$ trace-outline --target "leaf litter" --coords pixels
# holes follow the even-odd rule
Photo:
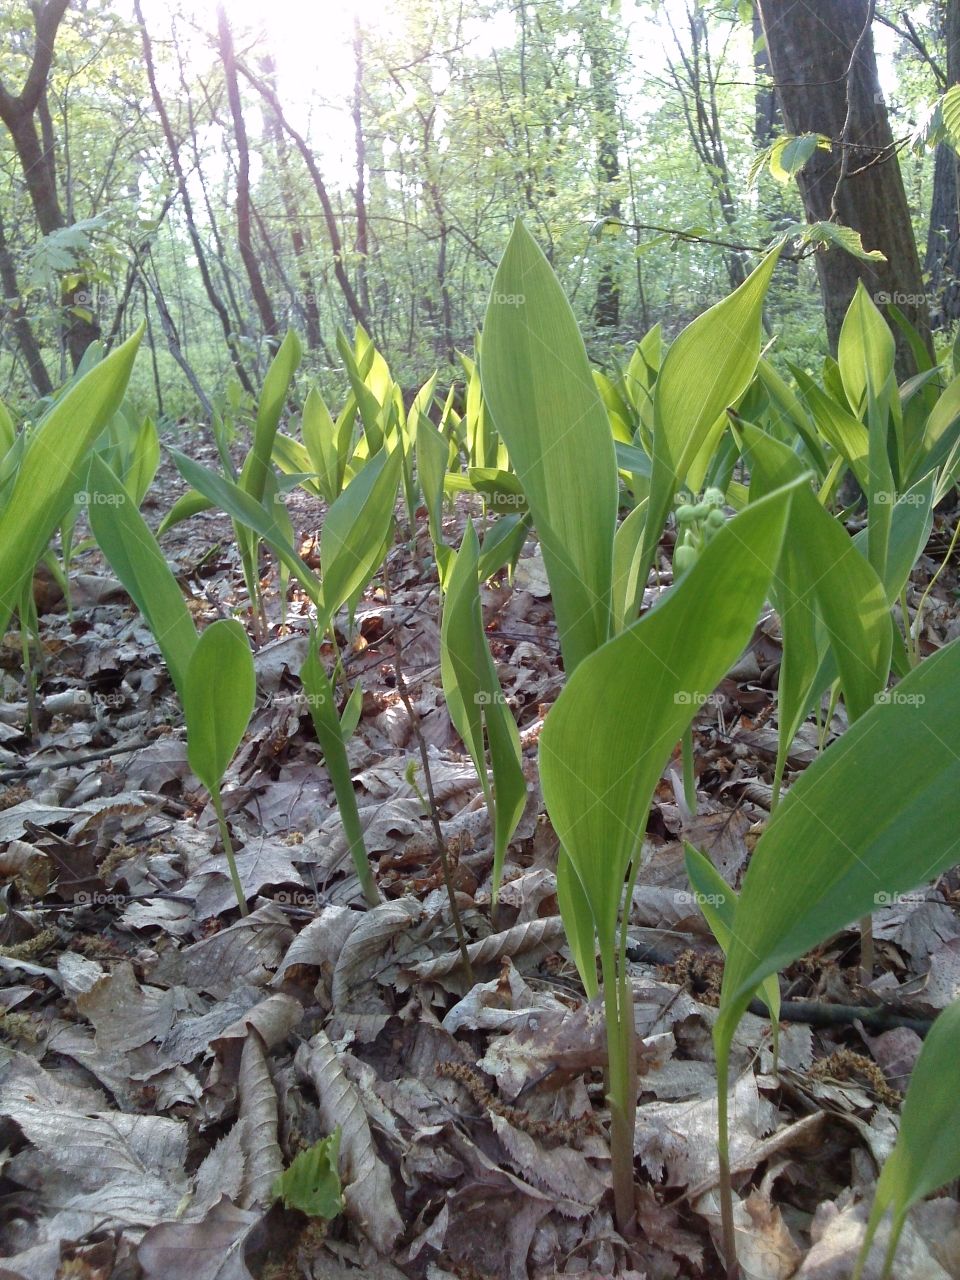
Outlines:
[[[296,597],[256,655],[259,707],[223,787],[250,916],[239,918],[212,811],[189,767],[176,701],[152,638],[94,555],[81,558],[82,609],[70,619],[56,603],[44,617],[39,738],[30,740],[22,682],[11,660],[3,677],[0,814],[0,1124],[3,1128],[1,1245],[4,1280],[74,1277],[223,1280],[293,1277],[652,1277],[718,1277],[713,1027],[721,959],[683,873],[683,838],[694,840],[736,886],[767,817],[771,753],[769,670],[780,660],[776,616],[761,621],[751,647],[696,723],[699,815],[686,813],[676,759],[661,779],[629,922],[640,1097],[635,1146],[639,1236],[621,1239],[612,1220],[601,1008],[585,999],[564,941],[556,898],[556,841],[543,815],[534,766],[539,725],[563,681],[539,557],[525,552],[511,594],[486,586],[483,601],[501,683],[519,724],[531,797],[507,857],[499,901],[491,901],[493,839],[478,777],[450,723],[439,686],[437,601],[421,579],[429,541],[422,523],[391,554],[391,601],[371,589],[342,633],[350,676],[363,687],[362,721],[347,748],[366,840],[384,901],[366,909],[298,682],[309,618]],[[878,977],[864,990],[855,971],[855,935],[838,937],[787,972],[785,999],[870,1007],[892,1017],[888,1028],[784,1022],[775,1065],[767,1018],[748,1013],[734,1042],[733,1146],[738,1252],[749,1280],[841,1280],[855,1260],[877,1171],[896,1137],[896,1110],[922,1039],[907,1021],[928,1019],[960,994],[960,883],[949,873],[924,893],[877,911]],[[241,587],[227,522],[211,512],[174,531],[167,548],[200,624],[225,616]],[[344,1214],[328,1224],[272,1203],[272,1184],[294,1157],[339,1127]],[[901,1247],[898,1277],[960,1277],[960,1204],[944,1195],[913,1210]],[[413,728],[395,689],[391,632],[400,627],[411,702],[423,733],[475,981],[466,980],[440,872]],[[944,599],[927,612],[925,636],[935,647],[957,623]],[[805,725],[788,760],[790,772],[809,764],[817,744]],[[315,514],[299,491],[289,503],[306,536]]]

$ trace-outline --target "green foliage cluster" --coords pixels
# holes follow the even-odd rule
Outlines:
[[[960,779],[960,640],[923,659],[906,608],[895,609],[930,530],[935,506],[954,491],[960,468],[960,376],[932,362],[910,332],[919,372],[898,385],[891,331],[863,289],[852,300],[837,353],[816,379],[797,367],[789,383],[762,357],[761,311],[778,258],[775,249],[735,291],[696,319],[668,346],[651,330],[613,378],[592,370],[573,312],[550,264],[522,223],[516,225],[494,280],[476,361],[464,356],[466,396],[439,398],[432,376],[408,405],[384,358],[364,329],[337,339],[351,388],[336,416],[315,386],[304,397],[298,437],[279,431],[301,354],[297,337],[288,333],[265,376],[249,451],[237,471],[220,424],[220,472],[170,451],[191,490],[164,518],[160,532],[210,506],[234,521],[256,639],[265,630],[261,545],[276,556],[282,591],[294,582],[313,607],[313,635],[301,679],[366,900],[377,903],[345,747],[360,718],[360,686],[349,688],[337,648],[335,618],[352,612],[394,544],[398,501],[411,523],[425,506],[442,600],[440,659],[446,705],[481,778],[495,840],[494,889],[528,795],[519,740],[483,630],[480,584],[513,565],[531,531],[540,539],[567,677],[539,738],[539,774],[548,814],[561,843],[557,890],[571,951],[589,996],[604,992],[615,1200],[621,1227],[633,1217],[633,1137],[637,1096],[631,995],[626,967],[627,915],[654,789],[675,746],[748,641],[765,600],[773,599],[783,623],[778,791],[787,751],[803,719],[842,699],[850,727],[789,788],[758,843],[738,896],[699,849],[687,847],[687,873],[727,960],[715,1033],[725,1263],[735,1266],[733,1199],[728,1161],[728,1064],[734,1032],[752,997],[762,997],[775,1028],[781,1000],[776,972],[882,902],[945,869],[955,860],[955,797]],[[236,618],[218,620],[198,635],[158,542],[138,510],[157,464],[156,433],[123,406],[140,334],[69,382],[37,423],[20,428],[0,414],[0,604],[31,627],[24,589],[57,528],[66,547],[72,509],[87,502],[93,535],[153,631],[185,710],[190,766],[211,794],[241,913],[247,910],[220,791],[256,703],[255,669],[247,632]],[[881,1177],[865,1250],[886,1208],[895,1215],[888,1270],[909,1205],[960,1172],[955,1137],[960,1113],[945,1062],[959,1048],[957,1008],[942,1014],[924,1048],[903,1111],[899,1142]],[[278,1184],[277,1196],[326,1217],[338,1210],[335,1140],[304,1154]],[[283,495],[296,485],[326,502],[318,575],[298,555]],[[486,506],[483,541],[469,519],[458,549],[447,540],[445,504],[467,491]],[[861,486],[868,514],[862,535],[849,537],[835,502],[845,476]],[[677,528],[672,577],[649,605],[644,597],[666,527]]]

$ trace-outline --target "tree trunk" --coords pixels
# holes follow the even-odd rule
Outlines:
[[[232,35],[224,8],[221,4],[218,8],[218,37],[233,125],[237,156],[237,189],[236,202],[238,247],[264,333],[272,350],[278,346],[278,324],[251,239],[250,159],[248,141],[240,96]]]
[[[70,0],[47,0],[32,6],[35,31],[34,55],[21,93],[15,96],[0,82],[0,118],[9,131],[20,163],[39,229],[45,237],[68,225],[58,195],[53,132],[46,100],[47,85],[54,52],[54,42]],[[88,345],[100,337],[100,328],[93,311],[87,309],[90,292],[89,282],[81,277],[61,292],[62,317],[65,323],[64,337],[74,370],[78,366]]]
[[[613,25],[604,17],[602,6],[595,6],[586,25],[586,42],[590,65],[590,87],[596,137],[597,218],[615,226],[620,223],[622,212],[620,192],[619,124],[616,71],[610,55],[615,46]],[[594,322],[601,327],[617,327],[620,319],[620,288],[616,264],[615,235],[609,242],[601,229],[598,244],[600,267],[593,309]]]
[[[14,260],[7,244],[4,225],[0,218],[0,281],[7,310],[20,353],[26,366],[32,383],[39,397],[51,394],[53,386],[44,362],[43,356],[22,302]]]
[[[934,327],[941,328],[960,317],[960,162],[956,151],[949,144],[941,143],[936,147],[933,190],[925,262],[925,269],[929,282],[931,317]],[[960,83],[960,0],[946,0],[944,17],[947,87]]]
[[[254,389],[242,361],[236,338],[231,328],[230,318],[211,277],[206,253],[197,228],[188,186],[181,161],[179,144],[174,134],[162,95],[157,84],[152,44],[144,21],[140,0],[134,0],[134,11],[140,27],[145,66],[153,103],[159,119],[173,169],[190,239],[207,296],[217,316],[238,377],[245,391],[252,395]],[[161,314],[164,331],[168,332],[165,317]]]
[[[754,0],[752,20],[752,28],[754,47],[753,61],[756,86],[754,100],[754,142],[758,151],[770,146],[774,139],[775,127],[779,122],[776,95],[769,83],[772,75],[769,55],[764,37],[762,22],[758,3]]]
[[[310,256],[306,236],[299,216],[291,178],[288,147],[282,127],[276,115],[264,100],[263,107],[264,131],[270,139],[274,150],[277,168],[277,180],[301,285],[299,308],[305,321],[307,346],[311,351],[321,347],[321,337],[318,299],[311,271]],[[264,80],[276,94],[277,89],[275,64],[271,55],[266,55],[259,64]]]
[[[830,153],[819,149],[797,177],[809,221],[835,220],[860,232],[866,249],[878,249],[887,257],[884,263],[862,261],[837,249],[818,253],[816,259],[830,348],[835,352],[843,319],[860,278],[876,303],[895,302],[930,346],[929,317],[911,218],[885,106],[879,85],[870,23],[873,5],[866,0],[758,0],[785,126],[791,134],[817,132],[832,138],[834,145]],[[913,358],[896,328],[898,372],[902,377],[914,372]]]

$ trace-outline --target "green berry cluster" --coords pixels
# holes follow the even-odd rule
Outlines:
[[[693,566],[704,546],[724,524],[726,519],[723,509],[725,497],[721,490],[708,487],[698,501],[691,501],[687,494],[676,508],[677,537],[673,555],[673,572],[675,582]]]

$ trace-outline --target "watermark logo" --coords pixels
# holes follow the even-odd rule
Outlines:
[[[899,496],[892,491],[878,490],[873,495],[873,501],[875,505],[893,505],[899,503],[904,505],[920,507],[927,505],[927,498],[925,494],[908,492]]]
[[[930,306],[934,300],[934,295],[930,293],[908,293],[900,291],[889,292],[885,291],[879,291],[873,294],[873,300],[878,305],[887,305],[891,304],[901,307],[923,307]]]
[[[695,691],[680,690],[674,693],[674,703],[679,705],[703,707],[707,706],[721,708],[725,705],[726,699],[722,693],[703,694]]]
[[[481,305],[517,307],[525,305],[526,299],[524,294],[520,293],[506,293],[495,291],[487,295],[483,295],[480,299]]]
[[[118,507],[126,503],[126,496],[121,493],[105,493],[97,491],[80,490],[73,495],[73,502],[80,507],[88,506],[111,506]]]
[[[924,894],[916,892],[900,894],[881,891],[874,895],[874,907],[889,907],[918,906],[926,901]]]
[[[501,705],[507,705],[507,699],[501,691],[497,691],[492,693],[482,690],[475,693],[473,700],[477,706],[487,706],[496,704]]]
[[[128,900],[126,896],[122,894],[97,891],[79,891],[73,895],[73,903],[78,906],[125,906]]]
[[[273,900],[276,905],[310,909],[316,909],[320,906],[319,895],[303,890],[281,890],[274,894]]]
[[[924,704],[926,700],[925,694],[917,694],[905,693],[895,689],[879,691],[874,697],[874,704],[879,705],[897,705],[920,706]]]
[[[676,894],[675,900],[679,906],[699,906],[720,907],[726,902],[726,894],[706,894],[698,892],[681,891]]]

